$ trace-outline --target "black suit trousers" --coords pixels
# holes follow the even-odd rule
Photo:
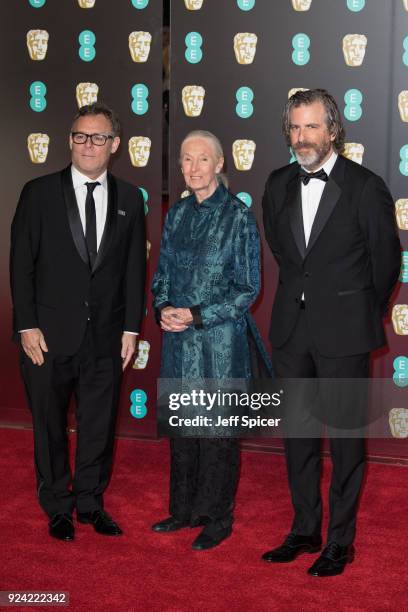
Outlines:
[[[90,512],[103,506],[103,493],[109,482],[112,463],[114,437],[122,371],[121,367],[120,350],[116,356],[95,357],[89,325],[79,351],[72,356],[44,354],[45,362],[42,366],[34,365],[26,355],[22,352],[22,373],[33,421],[38,498],[41,506],[50,517],[60,513],[72,513],[74,506],[80,512]],[[67,432],[67,414],[70,401],[73,394],[76,400],[77,439],[74,478],[71,477]]]
[[[333,469],[331,479],[329,497],[329,521],[327,541],[334,541],[342,545],[350,545],[354,539],[358,501],[364,474],[365,460],[365,444],[362,438],[330,437],[330,449]],[[328,358],[318,353],[308,326],[306,310],[299,310],[299,315],[294,329],[289,339],[282,347],[272,349],[272,359],[277,378],[317,378],[330,379],[367,378],[369,370],[369,353],[342,357]],[[309,438],[295,437],[285,437],[285,449],[289,484],[291,492],[294,515],[292,531],[300,535],[320,534],[322,519],[322,506],[320,488],[321,466],[321,439],[315,435]],[[351,413],[358,406],[351,406]],[[329,415],[331,406],[326,406]]]

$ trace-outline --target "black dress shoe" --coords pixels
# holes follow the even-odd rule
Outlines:
[[[49,534],[53,537],[65,541],[73,541],[75,532],[72,517],[70,514],[57,514],[50,520],[49,525]]]
[[[321,548],[322,541],[320,535],[306,536],[290,533],[286,538],[283,544],[276,548],[263,554],[262,559],[268,562],[282,563],[294,561],[298,555],[304,553],[313,553],[318,552]]]
[[[154,532],[163,533],[168,533],[176,531],[185,527],[187,527],[190,525],[189,520],[181,521],[171,516],[153,525],[151,528]]]
[[[354,548],[352,545],[348,546],[342,546],[334,542],[330,542],[325,548],[320,556],[308,570],[308,574],[318,577],[334,576],[342,573],[347,563],[351,563],[354,559]]]
[[[117,536],[123,533],[119,526],[112,519],[107,513],[102,510],[98,509],[88,513],[81,513],[77,512],[77,516],[78,522],[86,524],[87,523],[91,524],[96,532],[102,534],[102,535]]]
[[[206,550],[214,547],[220,544],[224,540],[230,536],[232,532],[232,527],[221,529],[215,533],[206,533],[206,527],[203,530],[194,541],[192,545],[192,550]]]

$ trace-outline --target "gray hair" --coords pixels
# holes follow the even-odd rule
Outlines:
[[[116,112],[105,104],[101,102],[94,102],[94,103],[87,105],[82,106],[78,111],[75,116],[73,120],[73,124],[81,117],[91,115],[95,116],[101,114],[105,116],[107,120],[111,123],[112,133],[114,137],[119,136],[121,131],[121,127],[119,118]]]
[[[216,160],[218,161],[222,158],[224,158],[224,154],[222,146],[220,141],[214,134],[209,131],[203,130],[193,130],[186,135],[181,144],[180,149],[180,163],[183,146],[188,140],[195,138],[202,138],[208,140],[211,144],[213,148]],[[218,173],[216,177],[219,184],[224,184],[224,186],[228,187],[228,179],[225,173]]]
[[[290,147],[290,114],[292,109],[304,105],[309,105],[317,101],[322,103],[326,112],[326,123],[330,134],[334,135],[333,148],[339,154],[343,152],[345,139],[345,131],[339,109],[335,100],[325,89],[312,89],[304,91],[298,91],[289,98],[285,106],[282,118],[282,130],[287,142]]]

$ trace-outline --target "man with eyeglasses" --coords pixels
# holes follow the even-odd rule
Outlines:
[[[69,139],[72,164],[62,171],[35,179],[24,186],[12,224],[11,247],[11,283],[14,311],[14,330],[16,339],[21,342],[21,368],[33,421],[38,498],[41,506],[49,517],[49,534],[57,539],[69,541],[74,539],[73,512],[76,508],[78,522],[91,524],[97,533],[113,536],[123,533],[117,523],[103,510],[103,494],[108,484],[111,470],[115,427],[122,373],[134,354],[144,308],[144,294],[146,247],[143,197],[136,187],[113,176],[107,169],[110,158],[120,145],[120,125],[115,112],[99,102],[81,108],[75,117]],[[66,429],[68,405],[73,394],[76,398],[77,440],[74,476],[71,483]]]

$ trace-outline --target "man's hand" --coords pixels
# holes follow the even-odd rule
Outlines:
[[[193,318],[191,312],[188,308],[175,308],[171,306],[168,306],[161,311],[161,319],[160,323],[161,327],[164,331],[173,332],[180,332],[184,331],[188,328],[188,324],[192,322]]]
[[[134,334],[130,334],[125,332],[122,336],[122,347],[121,352],[122,362],[122,370],[124,371],[127,366],[135,352],[137,340],[138,336]]]
[[[44,362],[43,352],[48,352],[48,348],[45,341],[43,334],[39,328],[34,328],[20,333],[21,343],[23,349],[27,356],[32,360],[33,364],[41,366]]]

